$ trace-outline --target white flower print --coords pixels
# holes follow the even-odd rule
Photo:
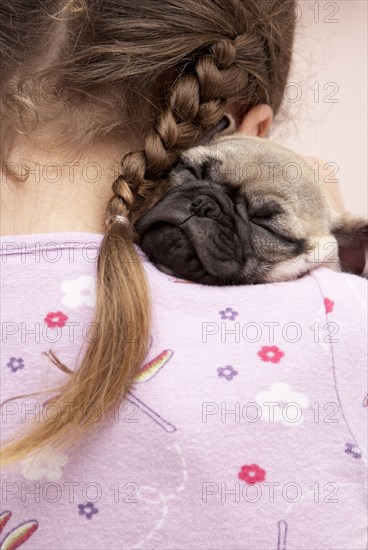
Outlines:
[[[262,420],[269,422],[282,422],[286,425],[291,427],[300,425],[303,421],[302,409],[308,408],[309,402],[307,396],[301,392],[292,391],[289,385],[281,382],[273,383],[270,389],[258,393],[255,398],[262,411]]]
[[[50,481],[59,481],[63,474],[63,467],[68,463],[68,456],[62,453],[53,451],[53,453],[34,453],[22,462],[21,472],[24,477],[29,480],[37,480],[43,478],[43,477]]]
[[[87,275],[83,275],[75,279],[69,279],[62,282],[60,286],[64,295],[62,299],[63,304],[72,308],[78,307],[85,304],[90,307],[94,307],[96,303],[96,291],[95,287],[96,283],[95,277]]]

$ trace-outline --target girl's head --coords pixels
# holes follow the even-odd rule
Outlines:
[[[162,178],[177,160],[179,152],[194,145],[209,128],[217,124],[225,112],[232,112],[239,126],[245,115],[264,120],[279,110],[289,70],[295,24],[295,1],[289,0],[145,0],[137,3],[126,0],[16,0],[2,0],[0,10],[0,57],[2,162],[6,159],[20,133],[37,140],[45,129],[48,136],[47,146],[82,152],[93,144],[109,138],[139,144],[121,160],[121,175],[112,184],[112,195],[106,207],[106,220],[118,214],[130,217],[133,221],[150,206],[150,197]],[[148,284],[134,244],[136,236],[130,226],[112,222],[103,240],[98,257],[97,302],[94,320],[99,329],[96,339],[86,347],[78,369],[74,373],[50,354],[55,363],[65,371],[66,383],[58,389],[55,398],[63,412],[58,419],[31,426],[22,438],[14,440],[4,451],[4,463],[20,459],[33,451],[49,445],[67,446],[92,424],[87,421],[89,408],[98,406],[105,412],[120,400],[128,390],[146,354],[150,331],[150,304]],[[136,328],[134,341],[124,337],[131,323]],[[71,419],[66,403],[79,403]],[[54,141],[50,142],[48,131],[52,133]]]
[[[257,105],[268,104],[276,114],[280,106],[289,69],[295,18],[293,1],[287,0],[184,0],[142,1],[138,3],[122,0],[105,1],[67,0],[16,0],[2,0],[0,10],[0,55],[3,144],[5,148],[20,131],[36,138],[35,128],[53,129],[54,145],[72,151],[85,149],[95,140],[111,137],[137,140],[137,134],[141,134],[146,156],[136,156],[134,163],[141,164],[145,161],[144,171],[147,178],[153,178],[175,158],[175,150],[191,146],[205,129],[215,124],[227,108],[236,113],[238,120]]]

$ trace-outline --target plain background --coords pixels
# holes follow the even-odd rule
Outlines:
[[[280,114],[280,124],[272,131],[271,138],[303,155],[317,157],[331,163],[331,180],[338,178],[346,208],[354,214],[368,215],[367,198],[367,0],[320,1],[298,0],[298,22],[293,65],[285,95],[284,112]]]

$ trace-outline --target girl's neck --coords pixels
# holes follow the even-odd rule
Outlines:
[[[83,154],[78,156],[74,153],[48,152],[44,148],[36,146],[23,138],[13,148],[8,159],[1,168],[1,184],[2,192],[1,211],[1,235],[19,235],[43,233],[78,232],[105,233],[105,207],[112,194],[111,187],[114,180],[120,172],[120,160],[131,148],[125,143],[107,142],[102,145],[95,145]],[[29,171],[28,178],[17,183],[9,176],[10,168],[17,174],[24,174]]]

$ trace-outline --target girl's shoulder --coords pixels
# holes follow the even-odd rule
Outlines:
[[[336,306],[335,313],[346,311],[353,308],[356,313],[362,312],[366,318],[367,310],[367,296],[368,282],[366,278],[348,273],[338,272],[324,267],[315,270],[311,272],[311,276],[322,294],[329,294],[335,298]]]

